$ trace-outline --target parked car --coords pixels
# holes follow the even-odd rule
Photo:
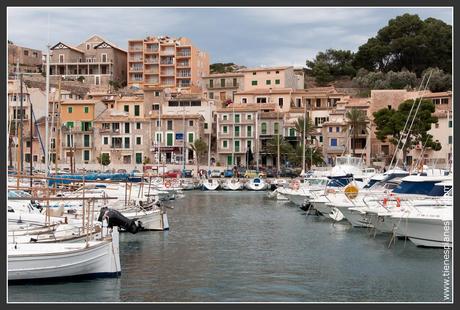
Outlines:
[[[226,169],[224,172],[224,177],[233,177],[233,170],[231,169]]]
[[[177,169],[173,169],[175,170],[170,170],[165,173],[164,174],[163,176],[167,178],[179,178],[177,177],[181,176],[181,171]]]
[[[192,170],[183,170],[182,177],[187,178],[192,178],[193,175]]]
[[[285,168],[280,171],[280,176],[283,177],[287,177],[294,178],[299,176],[299,173],[295,170],[291,168]]]
[[[257,177],[257,171],[255,170],[246,170],[244,176],[246,178],[253,178]]]
[[[127,173],[126,169],[119,169],[118,168],[117,173]]]
[[[211,173],[211,178],[220,178],[221,176],[221,171],[219,170],[212,170]]]
[[[244,176],[247,169],[243,167],[238,167],[238,177],[242,177]]]

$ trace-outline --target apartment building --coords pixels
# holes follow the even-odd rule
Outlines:
[[[452,115],[452,91],[435,93],[425,92],[422,98],[430,100],[435,104],[436,114],[439,118],[437,126],[436,123],[429,132],[433,136],[433,140],[437,140],[441,143],[442,147],[441,151],[425,150],[423,154],[425,162],[434,162],[438,165],[448,165],[452,158],[452,143],[453,139],[452,128],[453,122],[450,122]],[[371,121],[370,128],[371,158],[387,164],[390,162],[395,150],[395,146],[387,140],[384,142],[379,140],[375,135],[376,127],[373,121],[373,113],[383,108],[397,109],[400,103],[410,99],[414,100],[422,95],[421,92],[402,90],[371,90],[370,104],[367,113]],[[407,159],[409,163],[418,159],[424,147],[420,146],[409,153]]]
[[[298,79],[294,71],[294,67],[290,66],[280,66],[276,67],[260,67],[239,69],[238,72],[243,74],[244,85],[243,90],[248,91],[259,89],[266,89],[270,88],[274,89],[279,88],[287,88],[298,89],[299,87]],[[299,89],[303,89],[303,86]]]
[[[60,145],[59,153],[60,155],[60,163],[70,164],[71,160],[78,164],[97,163],[94,145],[94,139],[98,137],[94,133],[94,121],[98,115],[105,110],[105,106],[102,102],[94,100],[65,100],[60,102],[59,107],[59,123],[61,127],[58,134],[54,136],[59,140],[56,141],[51,140],[51,145]],[[51,146],[51,151],[55,148]]]
[[[41,72],[43,64],[42,54],[42,50],[33,49],[16,45],[9,41],[8,42],[8,74],[16,73],[19,68],[19,72],[23,72],[36,73]]]
[[[210,100],[214,100],[219,103],[234,102],[236,93],[243,91],[244,87],[244,74],[237,72],[231,73],[211,74],[203,77],[203,97]]]
[[[122,86],[126,83],[126,76],[127,52],[99,36],[94,35],[85,41],[74,47],[66,43],[60,42],[51,47],[50,60],[50,75],[52,79],[62,75],[67,80],[77,80],[88,85],[92,85],[92,88],[99,89],[105,89],[109,87],[109,82],[111,81]]]
[[[194,141],[200,138],[204,138],[204,117],[199,114],[163,114],[160,116],[156,113],[151,115],[150,122],[152,137],[150,148],[152,163],[158,163],[159,149],[161,153],[161,163],[167,163],[183,164],[185,155],[185,164],[194,164],[196,156],[191,148]]]
[[[189,39],[184,37],[176,38],[171,38],[167,36],[152,37],[150,36],[144,39],[128,40],[128,86],[135,86],[141,88],[145,86],[159,86],[165,88],[169,88],[176,89],[180,88],[192,92],[200,92],[202,87],[202,77],[209,74],[209,58],[208,54],[198,49]]]

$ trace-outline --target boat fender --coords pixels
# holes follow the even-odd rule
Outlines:
[[[171,186],[171,182],[170,181],[166,181],[164,184],[166,188],[170,188]]]
[[[383,198],[383,206],[386,206],[387,204],[388,199],[386,198],[387,197]]]
[[[400,202],[401,204],[400,197],[397,197],[396,200],[396,207],[398,207],[398,209],[401,205]]]

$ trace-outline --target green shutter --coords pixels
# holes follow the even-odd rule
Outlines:
[[[227,164],[228,166],[232,165],[232,155],[228,155],[227,158]]]
[[[73,112],[73,111],[72,107],[68,107],[68,112],[69,114]]]
[[[134,108],[134,114],[135,116],[139,116],[140,114],[140,107],[139,105],[135,105]]]
[[[68,121],[66,127],[69,128],[74,128],[74,122],[69,121],[69,123]]]
[[[223,148],[227,148],[228,146],[227,140],[224,140],[223,143]]]
[[[193,143],[194,142],[193,139],[193,133],[189,133],[188,136],[188,141],[189,143]]]
[[[280,84],[280,80],[278,79],[276,79],[275,82],[275,84]]]
[[[89,154],[90,156],[89,150],[85,150],[84,153],[84,159],[85,161],[89,161],[89,156],[90,158]]]
[[[167,133],[167,146],[172,146],[173,144],[173,134],[171,133]]]
[[[142,164],[142,153],[136,153],[136,164]]]
[[[84,113],[89,113],[89,107],[85,106],[84,109]]]
[[[252,85],[255,86],[257,86],[257,82],[255,79],[253,82],[252,80]]]
[[[239,152],[240,150],[240,141],[235,141],[235,152]]]

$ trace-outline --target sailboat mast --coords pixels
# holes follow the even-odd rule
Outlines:
[[[306,115],[306,101],[304,104],[304,108],[303,125],[302,144],[302,172],[305,173],[305,160],[306,162],[305,153],[306,135],[306,124],[307,120]]]
[[[232,118],[233,122],[232,138],[232,165],[235,166],[235,157],[234,153],[235,149],[235,129],[236,131],[235,124],[235,112],[234,105],[232,102]]]
[[[49,154],[48,150],[49,136],[49,121],[48,123],[49,117],[49,85],[50,63],[50,46],[48,43],[47,47],[46,64],[46,94],[45,98],[46,102],[45,107],[46,107],[45,120],[45,155],[45,176],[48,176],[49,170]]]
[[[23,75],[24,74],[20,73],[20,122],[19,126],[20,130],[20,133],[18,137],[20,138],[19,142],[20,154],[20,167],[18,167],[18,173],[23,174],[23,160],[24,154],[23,156],[24,151],[23,146],[23,128],[24,116],[23,109],[24,111],[23,103],[24,99],[23,88]]]

